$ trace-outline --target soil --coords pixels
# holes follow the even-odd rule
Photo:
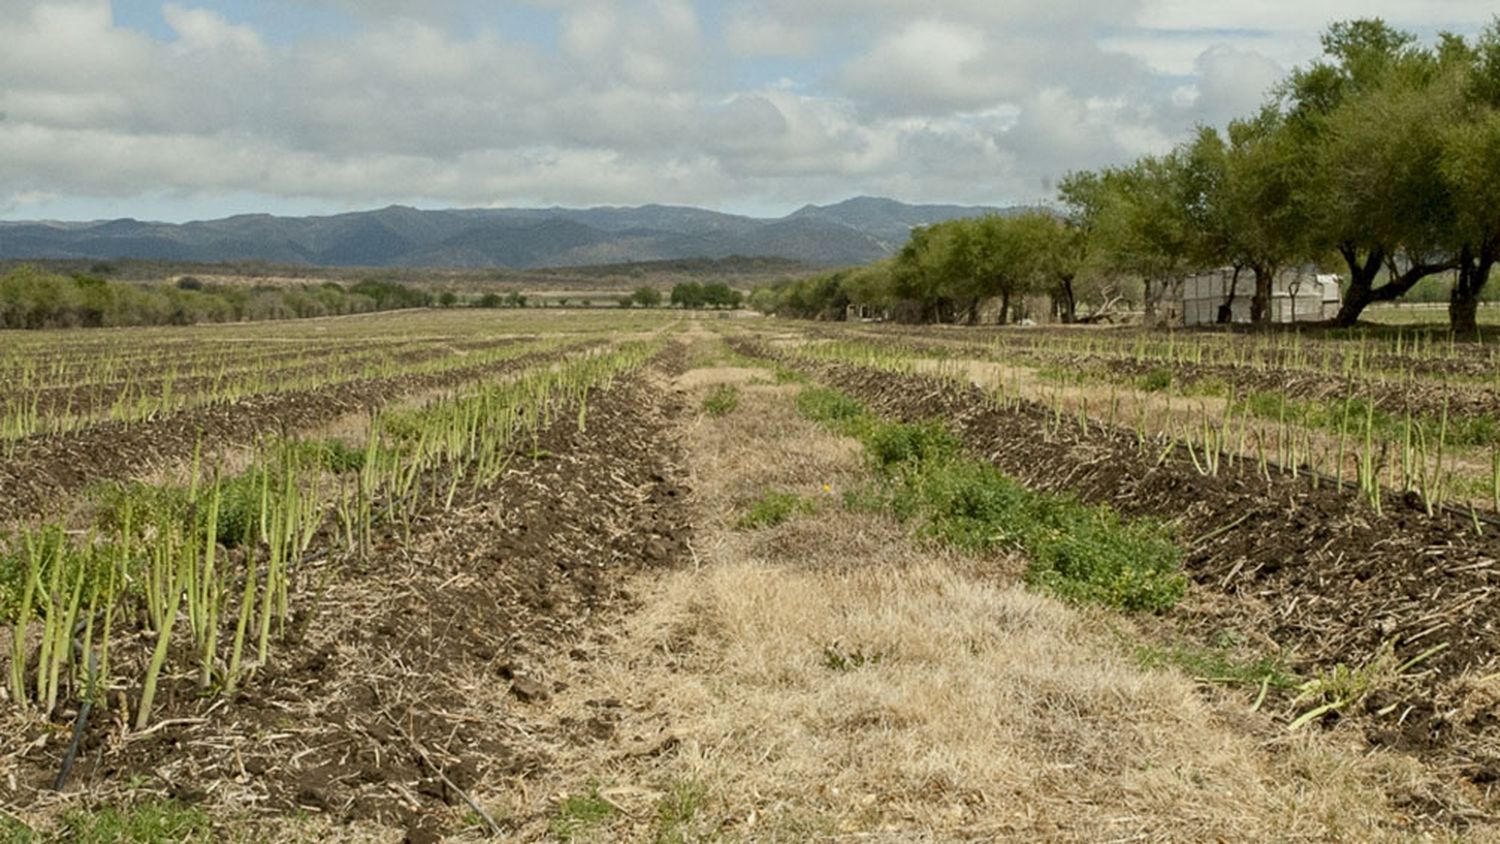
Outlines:
[[[276,816],[304,810],[348,821],[369,820],[406,830],[408,840],[437,840],[468,812],[466,796],[484,795],[486,785],[533,774],[549,764],[549,745],[568,737],[542,734],[528,710],[558,690],[538,668],[552,658],[591,659],[606,621],[630,606],[626,574],[644,567],[671,566],[686,552],[690,529],[679,457],[669,421],[684,408],[639,371],[590,396],[587,432],[567,412],[520,451],[501,480],[480,495],[460,495],[449,511],[434,507],[413,524],[410,536],[387,535],[368,558],[341,560],[316,610],[296,620],[273,649],[272,662],[231,701],[199,698],[186,677],[164,684],[156,727],[134,735],[104,717],[97,718],[74,772],[74,785],[96,794],[135,778],[184,801],[215,800]],[[19,793],[4,794],[7,803],[24,806],[41,794],[57,768],[66,740],[61,726],[21,753]],[[673,345],[653,366],[670,371],[683,366],[681,348]],[[579,731],[600,730],[599,724],[577,724]]]
[[[578,351],[579,345],[564,349],[533,353],[502,361],[432,373],[409,374],[382,379],[361,379],[307,390],[260,394],[240,399],[189,408],[142,422],[104,422],[74,432],[27,438],[14,454],[0,461],[0,524],[20,519],[56,514],[67,507],[73,496],[92,484],[129,478],[168,461],[190,455],[200,441],[218,449],[251,445],[260,437],[313,428],[350,414],[366,413],[414,392],[452,387],[478,379],[517,371]]]
[[[145,362],[124,372],[119,379],[92,383],[62,384],[26,391],[24,396],[8,397],[0,380],[0,405],[8,399],[44,417],[57,415],[88,416],[103,414],[119,402],[131,403],[136,397],[160,395],[166,388],[168,372],[187,373],[169,378],[171,395],[188,399],[211,392],[226,380],[233,381],[237,374],[247,373],[272,379],[315,378],[335,383],[377,361],[399,366],[410,366],[455,354],[513,345],[518,341],[510,337],[480,342],[372,344],[351,348],[343,345],[293,349],[277,349],[255,353],[234,351],[234,367],[223,369],[224,351],[207,360],[190,361],[166,359]]]
[[[1349,379],[1329,375],[1330,369],[1301,367],[1277,355],[1264,355],[1253,365],[1171,363],[1071,350],[1061,353],[1030,335],[1018,335],[1014,331],[991,336],[989,343],[977,343],[971,336],[961,340],[941,337],[940,331],[911,329],[868,333],[872,336],[891,333],[902,338],[903,345],[921,355],[993,357],[996,338],[1005,344],[1005,359],[1037,366],[1064,366],[1075,371],[1097,371],[1104,380],[1133,380],[1152,372],[1167,371],[1179,387],[1214,379],[1232,387],[1238,395],[1257,390],[1283,393],[1290,398],[1318,400],[1340,399],[1351,395]],[[1484,415],[1500,418],[1500,389],[1463,380],[1449,381],[1449,377],[1492,379],[1496,368],[1486,352],[1468,351],[1467,356],[1452,360],[1418,360],[1374,355],[1365,362],[1372,375],[1359,381],[1352,395],[1373,401],[1376,407],[1391,413],[1436,418],[1446,409],[1451,418]],[[820,336],[835,338],[849,336],[823,328]],[[1400,379],[1380,372],[1400,373]]]
[[[1091,423],[1085,433],[1074,420],[1058,427],[1048,409],[1034,404],[997,408],[979,390],[928,377],[895,374],[847,365],[808,365],[785,359],[890,417],[908,421],[947,419],[972,450],[1033,488],[1074,495],[1087,502],[1108,504],[1126,516],[1156,518],[1175,524],[1187,556],[1186,569],[1203,597],[1176,611],[1206,641],[1225,629],[1268,638],[1307,677],[1340,665],[1361,666],[1390,642],[1404,661],[1442,643],[1447,647],[1418,665],[1419,681],[1406,682],[1355,714],[1372,743],[1411,752],[1467,774],[1472,785],[1483,787],[1500,767],[1500,719],[1470,689],[1475,680],[1500,670],[1500,631],[1493,622],[1500,610],[1500,535],[1491,527],[1479,536],[1470,521],[1444,512],[1430,518],[1414,503],[1388,493],[1380,516],[1352,492],[1276,474],[1267,480],[1251,466],[1230,466],[1216,478],[1200,474],[1184,455],[1169,454],[1158,466],[1161,444],[1138,445],[1135,433]],[[742,343],[744,353],[776,356],[764,347]]]

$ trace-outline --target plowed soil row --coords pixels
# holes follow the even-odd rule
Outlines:
[[[862,326],[846,328],[867,337],[888,340],[893,337],[946,344],[951,347],[982,345],[992,349],[999,343],[1007,355],[1034,355],[1055,360],[1059,343],[1065,348],[1080,341],[1079,329],[1065,328],[1017,328],[881,326]],[[1366,355],[1365,364],[1370,370],[1391,373],[1411,373],[1421,378],[1466,377],[1492,378],[1497,363],[1493,346],[1460,342],[1451,349],[1451,357],[1418,358],[1374,351]],[[1316,328],[1304,329],[1301,351],[1290,348],[1258,348],[1255,344],[1263,341],[1263,335],[1256,333],[1227,336],[1217,331],[1183,331],[1187,342],[1249,346],[1248,355],[1270,369],[1307,370],[1298,360],[1325,360],[1329,367],[1337,367],[1345,351],[1342,340],[1319,341]],[[1135,334],[1127,330],[1114,330],[1100,336],[1111,338],[1123,351],[1128,349]],[[1069,348],[1068,358],[1107,361],[1120,360],[1119,355],[1098,354]],[[1153,344],[1159,346],[1164,342],[1160,333],[1150,333]],[[1319,354],[1326,348],[1328,355]]]
[[[1409,383],[1364,379],[1355,381],[1351,391],[1349,379],[1301,370],[1277,369],[1256,369],[1219,365],[1181,365],[1169,366],[1125,360],[1114,360],[1106,364],[1110,372],[1129,378],[1140,377],[1157,370],[1169,371],[1175,385],[1193,385],[1209,380],[1216,380],[1232,387],[1240,395],[1253,391],[1281,392],[1290,398],[1325,400],[1353,397],[1368,399],[1381,409],[1394,414],[1409,412],[1418,417],[1439,417],[1445,406],[1450,417],[1500,415],[1500,391],[1486,386],[1453,384],[1447,387],[1429,382]]]
[[[1372,400],[1377,408],[1399,415],[1409,411],[1415,416],[1438,417],[1443,411],[1445,402],[1450,416],[1500,415],[1500,390],[1483,385],[1458,382],[1445,385],[1428,380],[1403,383],[1387,378],[1360,378],[1351,393],[1349,380],[1326,371],[1277,365],[1260,368],[1222,364],[1184,364],[1069,351],[1062,352],[1023,345],[997,353],[993,347],[960,342],[944,343],[920,334],[903,334],[902,346],[924,356],[947,358],[963,356],[1006,363],[1024,362],[1033,366],[1060,366],[1085,374],[1092,370],[1106,379],[1130,380],[1163,370],[1170,373],[1173,383],[1183,387],[1215,379],[1242,395],[1251,391],[1283,392],[1290,398],[1325,400],[1352,396]],[[1391,366],[1416,373],[1413,360],[1391,361]],[[849,336],[827,331],[822,335],[833,340]],[[870,332],[859,332],[859,336],[870,339]]]
[[[72,496],[91,484],[130,477],[171,460],[187,458],[200,440],[207,448],[222,449],[253,444],[257,438],[311,428],[350,414],[366,413],[414,392],[448,388],[478,379],[517,371],[571,354],[591,344],[581,344],[558,350],[528,354],[516,358],[434,373],[413,374],[384,379],[362,379],[308,390],[256,395],[233,401],[195,407],[143,422],[105,422],[77,431],[28,439],[11,458],[0,461],[0,523],[56,512],[66,508]]]
[[[236,368],[256,365],[269,360],[293,358],[315,359],[343,354],[360,355],[382,348],[415,347],[427,342],[422,340],[336,340],[309,337],[293,342],[268,342],[261,344],[216,341],[211,338],[197,339],[190,346],[180,343],[158,344],[142,341],[133,346],[99,346],[80,353],[61,353],[54,344],[38,344],[27,354],[46,355],[46,372],[39,374],[47,389],[60,389],[72,386],[119,385],[139,379],[158,376],[165,370],[176,370],[185,374],[220,368],[231,354]],[[21,379],[24,369],[18,362],[0,366],[0,395],[7,395]],[[108,380],[101,380],[100,358],[109,358]]]
[[[899,375],[847,365],[802,366],[822,381],[850,393],[884,415],[908,421],[946,419],[973,450],[1032,488],[1072,494],[1088,502],[1107,503],[1126,516],[1164,519],[1179,525],[1189,574],[1202,591],[1234,599],[1201,601],[1197,623],[1206,632],[1228,628],[1264,636],[1291,653],[1296,667],[1311,676],[1338,664],[1363,666],[1389,641],[1403,659],[1442,643],[1447,648],[1424,662],[1423,680],[1377,699],[1363,716],[1370,740],[1457,764],[1477,782],[1492,782],[1500,769],[1500,723],[1487,702],[1471,694],[1470,682],[1500,667],[1500,631],[1493,622],[1500,610],[1500,536],[1492,530],[1479,537],[1467,521],[1447,515],[1430,518],[1394,495],[1387,496],[1381,516],[1351,493],[1275,474],[1268,480],[1248,468],[1229,468],[1219,477],[1202,476],[1185,457],[1169,456],[1158,465],[1160,446],[1140,448],[1134,433],[1093,424],[1083,433],[1075,422],[1056,427],[1047,408],[1032,404],[998,409],[977,389],[929,377]],[[745,353],[769,354],[764,347],[744,345]]]
[[[411,347],[393,347],[388,350],[375,349],[352,356],[342,349],[329,350],[325,353],[301,353],[294,364],[266,371],[263,361],[274,359],[269,355],[227,373],[170,378],[170,389],[174,396],[194,396],[209,392],[218,384],[234,381],[236,373],[252,373],[256,378],[267,377],[278,379],[315,377],[325,374],[336,380],[343,374],[359,371],[377,359],[395,366],[412,366],[436,359],[469,352],[513,345],[518,341],[509,337],[484,342],[455,345],[445,344],[422,344]],[[171,371],[171,362],[163,362],[151,368],[153,377],[78,386],[59,386],[33,391],[28,396],[11,399],[18,406],[33,407],[43,416],[60,413],[83,414],[103,413],[122,398],[157,395],[163,392],[168,379],[163,373]],[[274,357],[286,358],[285,353]]]
[[[216,702],[198,697],[186,678],[166,689],[157,729],[144,736],[128,736],[119,724],[99,721],[80,756],[74,784],[99,797],[133,779],[176,798],[274,818],[301,812],[324,815],[338,822],[367,821],[405,831],[408,841],[430,841],[457,826],[468,811],[464,793],[482,800],[507,780],[526,777],[549,764],[548,746],[568,736],[538,735],[529,710],[557,691],[536,669],[548,659],[589,659],[594,649],[588,637],[631,600],[622,588],[629,570],[670,564],[685,551],[689,533],[679,459],[668,422],[681,408],[639,372],[590,397],[587,432],[568,413],[524,448],[496,486],[420,517],[410,537],[387,535],[367,561],[346,560],[312,613],[298,618],[264,670],[234,700]],[[24,806],[42,793],[66,745],[60,733],[23,751],[19,791],[4,795],[8,804]],[[609,728],[612,702],[602,702],[595,722],[563,727],[588,732]]]

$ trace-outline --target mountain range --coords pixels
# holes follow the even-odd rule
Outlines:
[[[808,205],[782,218],[757,218],[683,206],[507,209],[422,210],[401,206],[329,216],[289,217],[256,214],[177,224],[122,219],[92,222],[0,222],[0,259],[135,259],[190,262],[257,261],[321,266],[542,268],[733,256],[783,258],[820,266],[852,265],[882,258],[901,248],[913,227],[990,213],[1012,214],[1023,209],[945,205],[911,205],[888,199],[860,197],[829,206]]]

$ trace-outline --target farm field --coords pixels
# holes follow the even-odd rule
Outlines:
[[[1500,779],[1500,594],[1500,348],[1409,329],[1339,335],[1160,333],[1105,329],[963,329],[723,318],[663,310],[413,311],[246,326],[0,333],[0,840],[638,840],[1495,840]]]

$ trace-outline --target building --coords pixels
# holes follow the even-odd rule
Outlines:
[[[1237,281],[1233,270],[1227,268],[1185,278],[1181,283],[1179,309],[1182,324],[1186,326],[1218,324],[1220,309],[1227,304],[1230,310],[1230,321],[1237,323],[1250,323],[1251,305],[1255,290],[1254,274],[1245,270],[1240,271]],[[1273,282],[1269,318],[1274,323],[1317,322],[1329,320],[1336,316],[1341,304],[1340,276],[1290,270],[1280,273]]]

